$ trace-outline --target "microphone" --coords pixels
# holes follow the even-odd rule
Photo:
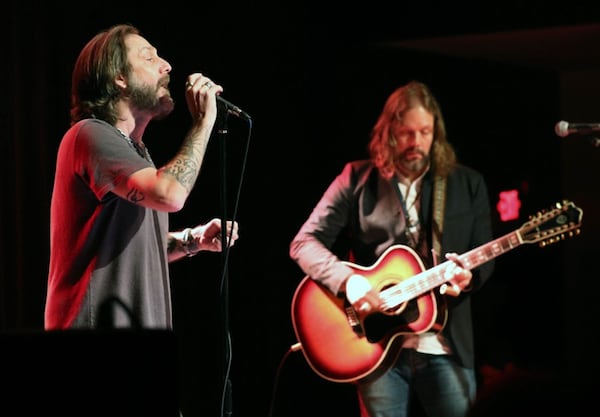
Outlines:
[[[228,101],[219,95],[216,94],[217,104],[230,114],[234,115],[247,121],[251,121],[251,117],[237,106]]]
[[[566,137],[570,135],[589,135],[593,134],[600,133],[600,123],[571,123],[564,121],[559,121],[555,127],[555,133],[560,137]]]

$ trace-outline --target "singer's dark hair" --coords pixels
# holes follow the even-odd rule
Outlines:
[[[389,96],[379,117],[371,132],[371,139],[369,143],[369,150],[371,158],[384,178],[392,178],[397,171],[395,150],[397,145],[397,141],[392,132],[393,123],[402,123],[404,114],[409,110],[418,106],[422,106],[434,116],[434,133],[431,154],[431,170],[436,175],[446,177],[457,164],[456,154],[452,146],[447,140],[445,122],[438,102],[427,85],[417,81],[412,81],[407,84],[398,88]]]
[[[127,48],[125,44],[125,39],[128,35],[141,33],[136,27],[128,24],[119,24],[104,30],[95,35],[82,49],[76,61],[72,75],[71,98],[71,125],[85,118],[94,118],[101,119],[113,125],[116,123],[118,115],[116,108],[116,104],[121,96],[121,92],[114,81],[118,75],[128,76],[131,69],[127,57]]]

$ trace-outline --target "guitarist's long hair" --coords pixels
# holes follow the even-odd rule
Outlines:
[[[393,123],[402,122],[404,114],[410,109],[421,105],[434,116],[434,134],[430,157],[431,161],[431,169],[434,175],[445,177],[450,173],[457,163],[457,158],[453,147],[447,140],[445,124],[440,106],[430,90],[425,84],[417,81],[412,81],[397,89],[389,96],[379,117],[371,133],[371,139],[369,143],[369,150],[371,158],[384,178],[392,178],[396,172],[396,157],[395,152],[397,141],[392,132]]]

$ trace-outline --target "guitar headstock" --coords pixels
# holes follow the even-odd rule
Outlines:
[[[529,221],[521,226],[519,233],[524,243],[538,243],[542,247],[565,239],[567,237],[571,237],[580,233],[583,211],[572,202],[564,199],[562,202],[556,203],[553,208],[538,213],[534,216],[531,216]]]

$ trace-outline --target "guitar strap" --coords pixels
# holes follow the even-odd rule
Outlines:
[[[446,177],[436,176],[434,179],[434,184],[433,219],[432,231],[433,261],[433,265],[437,265],[441,260],[441,245],[443,228],[444,210],[446,194]]]
[[[441,260],[441,247],[446,191],[446,178],[438,175],[433,178],[433,219],[431,228],[432,238],[431,261],[433,266],[437,265]],[[405,218],[409,220],[409,216],[403,196],[398,185],[398,180],[394,179],[394,188],[400,201]],[[421,244],[425,242],[422,239],[425,233],[419,233],[420,237],[417,242],[413,242],[415,249],[421,249]],[[429,254],[421,253],[420,255],[424,258]],[[406,238],[410,241],[410,236]]]

